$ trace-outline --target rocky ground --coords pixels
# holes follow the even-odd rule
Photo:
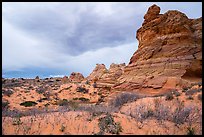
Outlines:
[[[81,73],[73,72],[69,77],[57,78],[48,78],[42,79],[37,76],[35,79],[28,79],[18,78],[8,79],[2,78],[2,134],[6,135],[16,134],[34,135],[53,134],[65,135],[76,134],[105,135],[113,134],[128,135],[139,134],[152,135],[164,134],[167,135],[187,135],[202,134],[202,17],[198,19],[189,19],[185,14],[175,10],[168,11],[164,14],[160,14],[160,8],[156,5],[152,5],[148,10],[144,17],[144,21],[141,28],[137,32],[136,38],[139,40],[139,47],[130,60],[129,64],[111,64],[108,70],[104,64],[98,64],[91,74],[85,78]]]

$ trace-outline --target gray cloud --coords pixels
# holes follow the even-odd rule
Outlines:
[[[137,48],[137,42],[135,38],[136,34],[136,30],[140,27],[143,21],[143,17],[147,10],[153,3],[149,3],[145,2],[141,3],[136,2],[132,3],[81,3],[7,3],[3,2],[2,10],[3,26],[3,70],[8,71],[27,69],[33,67],[41,69],[51,69],[60,74],[73,71],[79,71],[87,75],[91,72],[96,63],[102,63],[109,65],[113,62],[123,63],[124,62],[128,63],[130,58]],[[170,9],[175,9],[185,13],[190,18],[196,18],[202,16],[202,3],[170,3],[163,2],[157,3],[161,8],[161,12],[163,13]]]

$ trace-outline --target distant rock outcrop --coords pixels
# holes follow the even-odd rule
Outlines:
[[[110,87],[114,85],[117,81],[118,78],[122,75],[125,65],[125,63],[119,64],[115,64],[113,63],[111,64],[109,69],[106,69],[105,65],[103,64],[97,64],[95,68],[91,74],[86,78],[91,81],[97,82],[97,86],[100,87]]]
[[[130,91],[132,90],[143,89],[157,93],[159,90],[154,89],[167,88],[165,89],[174,88],[180,88],[184,86],[190,82],[197,81],[201,81],[202,75],[202,17],[197,19],[190,19],[183,13],[179,11],[175,10],[170,10],[163,14],[159,14],[161,8],[156,5],[152,5],[148,10],[144,17],[144,22],[141,27],[137,32],[136,38],[138,39],[139,43],[138,49],[133,55],[130,60],[129,64],[125,67],[124,72],[118,80],[119,81],[114,87],[115,90],[126,90]]]
[[[69,78],[70,81],[73,82],[80,82],[84,80],[84,76],[80,73],[74,72],[72,72]]]
[[[96,66],[94,70],[92,72],[87,78],[87,80],[91,81],[95,81],[99,80],[102,76],[103,75],[106,73],[108,73],[108,71],[105,65],[103,64],[96,64]]]
[[[66,76],[65,75],[62,79],[62,83],[64,83],[65,84],[69,82],[69,78]]]

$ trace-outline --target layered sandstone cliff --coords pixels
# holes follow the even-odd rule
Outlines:
[[[130,60],[129,64],[125,67],[124,72],[120,78],[118,79],[118,83],[113,86],[115,90],[128,90],[146,89],[146,91],[151,91],[151,89],[159,89],[180,88],[187,85],[191,82],[196,81],[201,81],[202,75],[202,17],[197,19],[190,19],[183,13],[176,10],[170,10],[163,14],[159,14],[161,8],[156,5],[152,5],[148,10],[144,17],[144,21],[141,28],[138,29],[136,37],[139,42],[138,50],[134,53]],[[158,92],[154,90],[155,93]]]

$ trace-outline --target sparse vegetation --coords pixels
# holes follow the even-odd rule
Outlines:
[[[60,131],[63,132],[65,131],[65,126],[63,125],[61,125]]]
[[[174,98],[172,93],[168,93],[166,96],[165,100],[172,100]]]
[[[122,132],[122,128],[120,124],[121,123],[118,123],[114,122],[114,120],[111,114],[108,114],[104,117],[99,119],[99,124],[100,132],[97,134],[102,134],[102,136],[105,132],[113,134],[120,134],[118,133]]]
[[[2,109],[8,109],[9,105],[9,102],[7,101],[2,101]]]
[[[22,106],[28,107],[35,106],[37,103],[33,101],[26,101],[20,104]]]
[[[190,127],[188,127],[187,130],[187,135],[195,135],[195,132],[194,128]]]
[[[173,93],[176,97],[180,96],[181,95],[176,89]]]
[[[192,110],[192,108],[190,107],[184,107],[184,103],[179,100],[176,100],[176,102],[177,106],[175,107],[177,107],[173,113],[172,114],[172,121],[178,125],[183,124],[187,119],[190,114],[190,113]]]
[[[16,125],[21,125],[22,124],[21,119],[21,118],[22,117],[18,116],[13,119],[13,123],[11,124]]]
[[[67,106],[69,102],[68,101],[67,99],[62,99],[64,100],[60,100],[56,103],[60,106]]]
[[[90,91],[88,89],[81,87],[77,87],[76,91],[79,92],[84,93],[88,93]]]
[[[202,94],[198,94],[198,100],[202,101]]]
[[[94,82],[93,87],[96,88],[97,88],[97,86],[96,82]]]
[[[5,95],[9,97],[13,94],[13,91],[9,89],[5,90],[2,90],[3,95]]]
[[[186,92],[189,88],[188,87],[184,87],[182,90],[182,92]]]
[[[88,79],[85,83],[85,84],[90,85],[90,83]]]
[[[111,105],[115,107],[119,107],[128,102],[131,102],[136,100],[142,97],[135,93],[131,93],[125,92],[127,93],[122,93],[117,96],[112,100]]]
[[[199,91],[198,89],[190,89],[186,91],[185,94],[186,95],[192,95],[196,93],[196,92],[200,92]]]
[[[89,101],[90,99],[82,97],[78,98],[73,98],[73,100],[79,100],[85,102]]]
[[[194,99],[192,95],[189,95],[187,98],[187,100],[193,100]]]
[[[161,121],[162,120],[169,120],[171,116],[170,117],[171,113],[170,115],[171,109],[172,108],[168,107],[161,102],[161,99],[158,98],[154,100],[154,104],[155,110],[153,115],[156,119]]]
[[[45,92],[46,90],[46,88],[41,86],[42,87],[37,88],[36,91],[37,93],[41,94]]]

